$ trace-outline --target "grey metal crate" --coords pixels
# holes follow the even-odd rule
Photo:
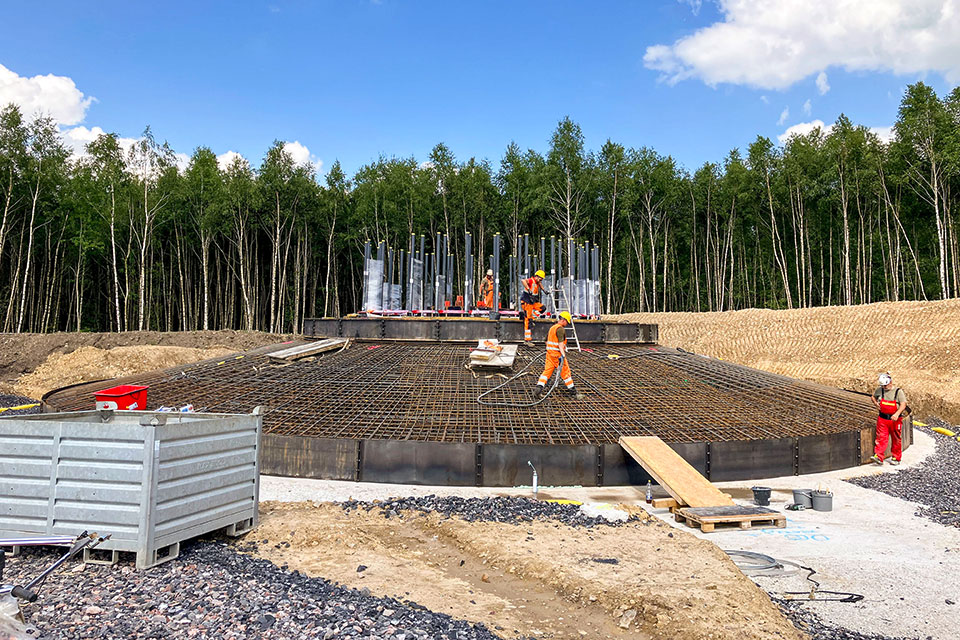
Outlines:
[[[0,418],[0,537],[12,537],[23,534],[74,535],[84,530],[113,536],[97,549],[109,552],[114,563],[119,552],[136,552],[136,567],[147,568],[178,556],[180,541],[221,529],[238,536],[258,525],[259,453],[263,416],[197,413],[170,413],[108,410],[44,414]]]

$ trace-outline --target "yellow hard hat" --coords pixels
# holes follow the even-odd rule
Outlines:
[[[566,311],[562,311],[559,315],[560,318],[565,319],[568,323],[572,323],[572,318],[570,313]]]
[[[538,270],[535,272],[535,276],[542,278],[545,278],[545,272],[542,270]]]

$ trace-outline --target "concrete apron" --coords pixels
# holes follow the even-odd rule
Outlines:
[[[825,622],[864,633],[949,640],[959,637],[960,605],[947,605],[945,599],[960,603],[960,529],[947,527],[914,515],[919,505],[844,482],[843,479],[876,473],[889,473],[920,464],[936,448],[932,437],[915,430],[916,443],[905,451],[901,467],[869,465],[826,473],[757,480],[717,483],[740,504],[753,505],[751,485],[772,487],[771,507],[787,515],[787,528],[719,529],[705,534],[676,521],[667,509],[653,509],[645,504],[644,487],[540,487],[539,497],[596,502],[638,504],[670,525],[716,544],[722,549],[754,551],[814,568],[822,589],[859,593],[866,597],[860,603],[804,602],[801,606],[817,613]],[[317,501],[372,500],[400,496],[449,495],[472,497],[499,495],[532,496],[530,486],[508,489],[361,483],[261,476],[261,501]],[[827,487],[834,493],[833,512],[787,511],[783,508],[792,502],[792,489]],[[754,581],[774,596],[786,591],[809,591],[804,570],[792,577],[754,577]],[[656,495],[665,495],[656,487]]]
[[[949,605],[944,601],[960,602],[960,529],[944,526],[914,515],[920,505],[844,482],[845,478],[880,473],[889,473],[920,464],[935,449],[933,437],[917,431],[916,444],[905,451],[901,467],[871,465],[827,473],[749,481],[718,483],[718,487],[732,494],[737,504],[754,505],[749,487],[759,485],[773,488],[770,507],[787,515],[787,528],[719,529],[705,534],[676,521],[666,509],[648,509],[651,513],[678,528],[710,541],[722,549],[754,551],[816,569],[814,577],[824,590],[860,593],[866,597],[861,603],[805,602],[801,605],[831,624],[865,633],[922,638],[956,639],[960,622],[960,604]],[[792,503],[792,489],[828,488],[834,493],[833,512],[787,511],[783,508]],[[774,596],[786,591],[808,591],[812,585],[805,578],[808,572],[800,571],[798,575],[778,578],[759,576],[752,579]]]

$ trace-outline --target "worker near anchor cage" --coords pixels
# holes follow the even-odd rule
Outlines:
[[[550,328],[546,344],[546,358],[545,367],[536,385],[535,396],[540,397],[544,392],[547,384],[556,369],[560,365],[560,376],[566,388],[566,392],[573,397],[577,394],[574,386],[567,356],[567,344],[565,328],[572,322],[570,312],[564,311],[559,314],[559,321]]]
[[[479,297],[478,308],[485,309],[492,309],[494,306],[494,273],[492,269],[488,269],[485,277],[481,282]]]
[[[524,341],[528,344],[532,343],[532,320],[535,313],[538,315],[543,312],[544,308],[540,301],[543,288],[542,282],[545,277],[545,273],[541,270],[537,270],[532,278],[521,280],[524,290],[521,296],[521,304],[524,315]]]
[[[872,462],[879,465],[883,463],[889,437],[891,441],[891,458],[888,464],[899,465],[902,457],[902,414],[906,407],[906,396],[902,389],[894,387],[891,375],[887,373],[881,373],[878,379],[880,385],[870,398],[879,411],[876,428],[875,453],[871,458]]]

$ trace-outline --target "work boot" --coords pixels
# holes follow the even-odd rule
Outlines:
[[[576,397],[579,395],[575,387],[566,387],[565,392],[568,396],[572,397]]]
[[[901,461],[896,459],[890,459],[889,462],[889,464],[893,466],[897,466],[901,464]]]
[[[875,454],[870,459],[874,464],[881,465],[883,464],[883,459],[879,457],[879,456]]]
[[[533,396],[536,398],[540,398],[543,394],[545,390],[545,386],[543,385],[537,384],[533,392]]]

